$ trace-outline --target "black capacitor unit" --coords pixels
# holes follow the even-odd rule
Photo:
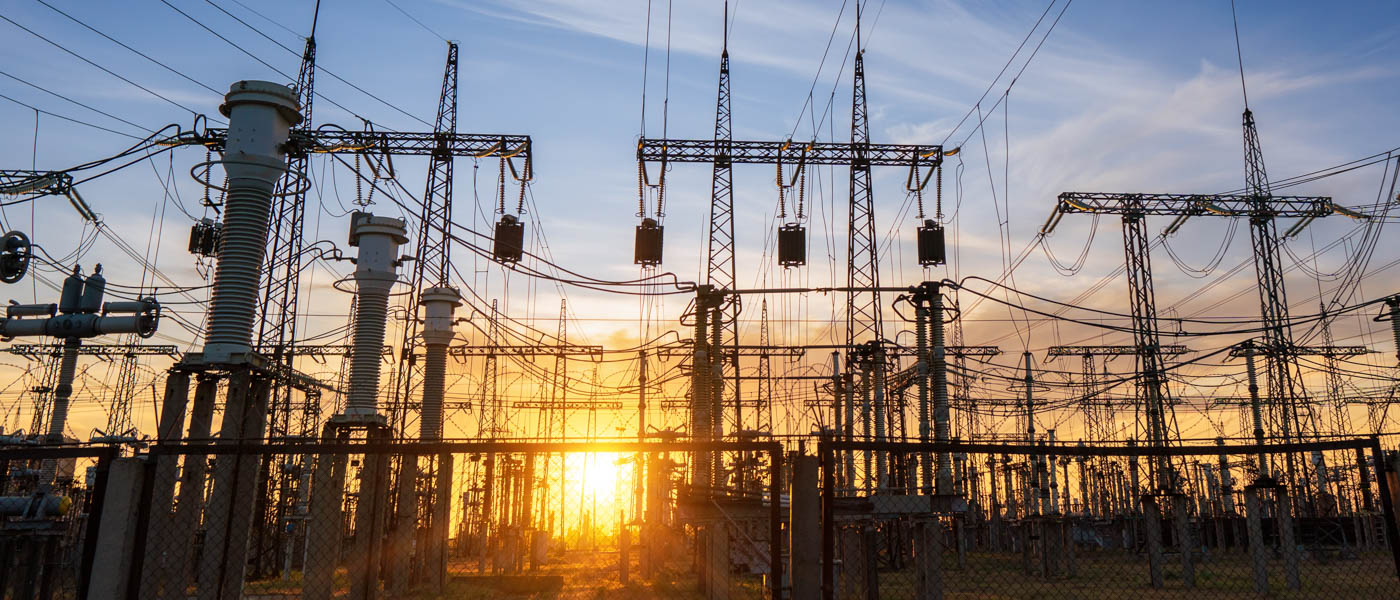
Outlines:
[[[944,264],[946,260],[944,229],[942,225],[931,220],[925,220],[924,225],[919,227],[917,231],[917,246],[919,263],[924,266],[934,266]]]
[[[502,262],[519,262],[523,255],[524,224],[514,215],[504,215],[495,227],[493,254],[496,259]]]
[[[806,231],[804,226],[794,223],[781,225],[778,231],[778,261],[781,266],[786,267],[804,266],[806,262],[805,249],[805,237]]]
[[[206,217],[195,223],[192,227],[189,240],[188,251],[192,254],[209,257],[214,256],[217,252],[222,229],[222,224]]]
[[[636,228],[634,250],[634,264],[649,266],[661,265],[662,261],[663,235],[664,229],[654,218],[644,218]]]

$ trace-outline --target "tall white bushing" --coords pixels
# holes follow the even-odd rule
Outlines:
[[[389,293],[396,280],[399,246],[407,242],[405,221],[356,211],[352,216],[349,244],[359,248],[353,278],[357,285],[356,316],[349,379],[349,388],[345,411],[341,418],[347,422],[381,423],[385,420],[378,410],[381,351],[384,342]]]
[[[228,191],[224,211],[224,221],[206,330],[204,358],[207,362],[228,362],[231,357],[250,353],[252,328],[256,316],[260,274],[268,235],[272,193],[276,183],[286,170],[285,149],[290,127],[302,121],[293,91],[288,86],[262,81],[241,81],[232,85],[219,111],[230,119],[225,148],[221,163],[228,177]]]
[[[456,307],[461,305],[461,295],[456,289],[448,287],[438,287],[424,290],[420,298],[420,303],[424,308],[425,318],[422,339],[425,346],[425,358],[421,416],[420,421],[420,440],[425,441],[435,441],[442,438],[442,421],[447,350],[453,338],[454,312]]]

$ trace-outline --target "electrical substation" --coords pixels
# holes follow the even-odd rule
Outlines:
[[[210,85],[161,61],[160,45],[119,38],[82,12],[40,0],[34,8],[218,94],[222,101],[190,107],[102,66],[108,58],[67,53],[187,111],[115,150],[92,142],[83,165],[0,170],[0,293],[4,298],[0,419],[0,599],[553,599],[1392,598],[1400,587],[1400,410],[1400,285],[1385,264],[1400,153],[1392,151],[1271,180],[1239,31],[1252,25],[1242,9],[1228,60],[1243,153],[1211,157],[1243,185],[1235,190],[1062,188],[1035,200],[1033,239],[1011,239],[1012,211],[985,132],[1040,49],[1073,0],[1053,2],[972,110],[936,108],[938,128],[893,132],[881,125],[882,64],[866,58],[884,1],[815,8],[832,33],[792,135],[753,137],[742,115],[768,98],[741,89],[748,63],[730,59],[739,37],[767,35],[750,23],[732,32],[738,0],[700,9],[650,2],[607,9],[646,12],[640,130],[628,148],[621,204],[535,193],[566,158],[602,181],[606,151],[555,150],[524,114],[520,130],[475,132],[477,98],[502,91],[467,76],[477,54],[511,63],[510,49],[442,39],[443,56],[398,55],[396,60],[433,65],[433,118],[421,119],[373,94],[370,76],[352,82],[318,64],[317,30],[345,23],[316,1],[307,22],[263,14],[237,0],[150,5],[210,39],[208,53],[255,59],[287,79],[249,78]],[[703,74],[672,65],[671,9],[679,19],[718,14]],[[349,110],[327,80],[422,123],[420,130],[395,130]],[[155,176],[163,196],[97,197],[95,178]],[[1376,199],[1311,194],[1351,172],[1382,173]],[[1207,268],[1183,264],[1181,235],[1228,230]],[[994,205],[1003,236],[992,243],[962,230],[975,203]],[[548,240],[546,227],[584,228],[612,263]],[[304,41],[269,63],[230,39],[286,38],[276,27]],[[704,119],[681,118],[672,97],[697,77],[706,83]],[[1048,239],[1090,231],[1083,255],[1067,266],[1053,256]],[[2,15],[14,32],[65,50],[38,25]],[[150,215],[150,242],[138,237],[145,220],[104,220],[120,203]],[[80,224],[69,240],[22,212],[36,206],[42,219]],[[387,2],[425,35],[438,32],[415,16],[421,5]],[[967,268],[969,254],[998,252],[1001,271]],[[1113,265],[1098,281],[1079,272],[1090,255]],[[993,198],[963,193],[985,167]],[[1318,257],[1334,247],[1346,257],[1334,273],[1318,267]],[[1091,248],[1100,219],[1117,237]],[[589,220],[550,221],[566,204]],[[179,253],[160,252],[161,238],[178,239]],[[8,144],[29,144],[16,121]],[[1053,181],[1104,181],[1072,172]],[[1034,264],[1039,247],[1055,270]]]

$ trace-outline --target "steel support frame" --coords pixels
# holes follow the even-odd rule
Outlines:
[[[1122,215],[1126,271],[1128,277],[1134,340],[1139,374],[1139,399],[1145,413],[1149,444],[1157,446],[1165,446],[1178,437],[1174,431],[1175,417],[1167,415],[1172,409],[1166,382],[1164,364],[1160,350],[1160,340],[1150,259],[1150,240],[1146,230],[1145,216],[1141,212],[1131,211]],[[1173,489],[1170,464],[1164,456],[1152,462],[1158,488],[1162,490]],[[1131,199],[1125,199],[1131,205],[1136,202]]]

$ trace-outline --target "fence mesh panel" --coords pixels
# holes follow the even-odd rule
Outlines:
[[[848,481],[832,475],[822,493],[831,510],[822,537],[830,556],[824,565],[828,598],[1125,598],[1385,597],[1395,594],[1397,571],[1391,508],[1382,496],[1391,488],[1377,485],[1375,456],[1364,441],[1347,448],[1340,444],[1295,445],[1286,451],[1244,452],[1205,448],[1197,455],[1184,448],[1169,456],[1131,456],[1123,448],[1096,454],[1092,447],[1069,451],[1062,446],[1018,447],[1004,453],[985,446],[826,443],[826,469],[839,471],[847,456],[885,452],[888,465],[915,464],[905,478],[895,469],[879,482],[864,482],[858,469]],[[920,454],[946,453],[947,477],[943,494],[932,494],[936,472],[921,480]]]
[[[634,444],[632,449],[592,450],[546,444],[470,444],[471,451],[456,450],[450,442],[430,447],[401,444],[387,451],[365,443],[363,452],[341,443],[230,451],[211,446],[172,447],[154,453],[152,473],[164,462],[179,465],[180,483],[136,516],[144,519],[143,564],[132,567],[143,598],[182,599],[234,588],[242,598],[464,598],[728,598],[738,600],[771,598],[773,557],[785,539],[773,535],[771,475],[767,470],[737,468],[743,458],[760,467],[771,464],[773,450],[715,450],[724,475],[705,488],[692,485],[686,468],[696,453],[684,445]],[[287,488],[277,488],[278,477],[263,477],[273,488],[245,501],[244,521],[238,521],[238,501],[224,514],[215,502],[218,487],[199,480],[198,471],[215,472],[220,461],[256,461],[256,472],[286,473]],[[229,542],[247,537],[247,565],[208,557],[233,556]],[[152,496],[163,495],[155,477],[146,483]]]

